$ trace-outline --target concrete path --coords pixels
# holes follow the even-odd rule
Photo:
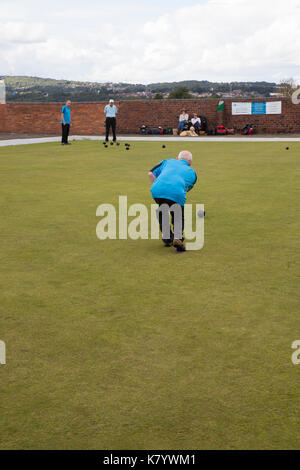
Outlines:
[[[138,141],[161,142],[168,142],[172,141],[181,142],[196,142],[200,143],[215,142],[289,142],[300,142],[300,137],[257,137],[251,136],[239,137],[231,136],[233,137],[212,136],[190,137],[166,136],[156,136],[158,137],[150,136],[120,136],[117,141]],[[7,146],[12,146],[30,144],[56,142],[60,142],[62,137],[43,137],[41,138],[35,138],[13,139],[0,141],[0,147]],[[103,136],[78,136],[74,135],[69,137],[69,141],[96,140],[103,141],[105,137]]]

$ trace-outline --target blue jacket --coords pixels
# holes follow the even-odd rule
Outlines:
[[[186,191],[192,189],[197,180],[197,176],[194,170],[189,166],[188,162],[184,160],[168,159],[169,160],[164,160],[150,170],[156,177],[156,179],[153,183],[151,189],[152,198],[162,198],[171,200],[183,206],[186,201]]]
[[[64,116],[65,124],[70,124],[71,122],[71,113],[70,108],[66,105],[65,104],[62,108],[61,112]],[[61,117],[61,122],[63,125],[63,120]]]

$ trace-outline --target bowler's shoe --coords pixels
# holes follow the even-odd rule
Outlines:
[[[173,241],[173,245],[177,250],[178,252],[182,252],[186,251],[186,249],[182,241],[182,240],[175,238]]]

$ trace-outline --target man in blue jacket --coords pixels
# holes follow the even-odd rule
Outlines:
[[[181,151],[176,159],[172,159],[164,160],[150,170],[148,174],[150,180],[152,184],[151,193],[155,201],[159,205],[158,212],[158,218],[163,241],[166,246],[174,245],[178,251],[185,251],[182,233],[184,229],[184,207],[186,200],[186,193],[192,189],[197,180],[197,176],[195,172],[191,167],[192,161],[192,154],[188,151]],[[170,226],[170,213],[172,218],[173,232]]]
[[[70,100],[67,100],[65,105],[62,107],[61,114],[62,135],[61,145],[72,145],[68,142],[68,138],[71,120],[71,112],[70,108],[71,102]]]

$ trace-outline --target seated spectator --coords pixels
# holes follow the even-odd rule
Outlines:
[[[187,114],[185,109],[183,109],[182,112],[179,117],[179,130],[182,131],[184,126],[187,124],[188,124],[189,115]]]
[[[195,112],[193,115],[193,119],[192,117],[191,122],[193,126],[194,127],[196,132],[199,133],[201,126],[201,121],[200,116],[199,118]]]

